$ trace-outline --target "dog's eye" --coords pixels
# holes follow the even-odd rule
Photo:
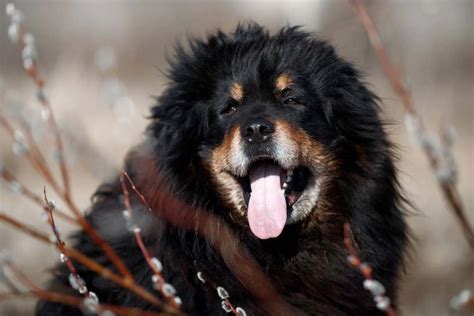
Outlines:
[[[221,112],[224,114],[225,114],[229,115],[235,113],[237,111],[237,107],[233,106],[229,106],[231,107],[228,107]]]
[[[294,98],[287,98],[283,100],[283,103],[287,105],[297,105],[302,104],[299,101]]]
[[[282,101],[283,104],[288,105],[301,105],[302,103],[297,99],[291,96],[294,94],[290,88],[284,88],[280,93],[280,97]]]

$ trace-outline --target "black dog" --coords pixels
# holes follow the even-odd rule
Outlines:
[[[384,315],[375,306],[372,296],[362,287],[363,277],[346,260],[348,254],[343,243],[343,224],[350,221],[354,239],[363,260],[371,263],[375,277],[385,285],[388,297],[394,298],[407,236],[403,212],[403,198],[399,192],[391,145],[386,136],[375,96],[363,85],[354,67],[336,55],[332,47],[295,27],[284,28],[273,36],[257,24],[238,26],[233,34],[216,33],[203,40],[192,40],[187,49],[179,48],[171,64],[168,86],[152,111],[152,122],[147,130],[148,142],[132,151],[126,162],[126,169],[156,214],[150,213],[131,190],[135,220],[141,228],[147,248],[162,262],[164,279],[175,287],[182,301],[182,311],[196,315],[225,314],[213,284],[227,288],[232,305],[241,307],[249,315],[286,314],[333,315]],[[139,284],[153,291],[150,271],[122,215],[124,207],[121,184],[118,179],[98,189],[88,219],[124,260]],[[77,264],[81,276],[102,302],[156,310],[160,309]],[[76,247],[102,264],[113,267],[104,255],[85,233],[78,233]],[[82,312],[61,304],[39,302],[37,315],[76,315]],[[61,265],[51,289],[74,292],[68,285],[68,271]],[[208,282],[202,283],[196,275],[198,271]]]

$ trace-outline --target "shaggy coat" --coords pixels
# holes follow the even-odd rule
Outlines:
[[[296,27],[285,27],[274,35],[255,24],[238,26],[232,34],[217,32],[202,40],[190,40],[188,47],[179,47],[171,61],[168,85],[152,110],[145,142],[130,152],[124,167],[151,206],[152,214],[131,191],[133,219],[141,228],[146,246],[162,262],[164,279],[175,287],[182,301],[182,311],[194,315],[224,315],[220,299],[212,285],[217,284],[228,290],[232,304],[241,307],[250,315],[384,315],[375,306],[372,296],[362,287],[363,277],[346,260],[348,254],[343,243],[343,224],[349,222],[362,259],[371,264],[375,278],[385,285],[388,296],[394,301],[407,235],[403,212],[403,199],[399,191],[392,149],[380,117],[378,99],[365,86],[353,66],[339,57],[330,45]],[[95,194],[87,218],[124,260],[139,284],[153,291],[150,271],[122,215],[124,209],[122,189],[118,178],[101,186]],[[278,168],[287,175],[289,170],[294,170],[293,188],[284,194],[288,210],[278,222],[263,224],[249,217],[251,192],[255,188],[251,171]],[[89,289],[97,294],[101,302],[155,310],[159,309],[80,265],[76,264]],[[112,265],[85,233],[79,231],[72,241],[76,248],[112,269]],[[81,315],[80,310],[59,304],[39,302],[36,315]],[[56,269],[51,289],[78,295],[68,285],[68,271],[63,265]],[[204,285],[195,275],[199,270],[207,281]],[[255,214],[261,216],[263,211],[255,209]]]

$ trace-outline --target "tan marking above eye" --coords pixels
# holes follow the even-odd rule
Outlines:
[[[277,91],[280,92],[290,87],[294,82],[293,78],[290,75],[286,74],[282,74],[278,76],[275,82],[275,86]]]
[[[235,101],[240,102],[243,100],[244,95],[244,91],[243,86],[239,83],[234,83],[230,86],[229,91],[229,92],[231,96]]]

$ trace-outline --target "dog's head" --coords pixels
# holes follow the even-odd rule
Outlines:
[[[388,158],[386,141],[373,95],[360,82],[357,73],[351,65],[338,57],[329,45],[296,28],[285,28],[273,36],[257,25],[239,26],[230,36],[219,32],[203,41],[192,40],[188,49],[179,48],[172,64],[170,83],[154,109],[153,116],[156,120],[151,129],[159,143],[160,164],[173,188],[193,203],[201,203],[234,219],[243,219],[257,237],[264,239],[279,236],[285,226],[301,221],[328,206],[344,205],[339,199],[349,198],[350,193],[331,195],[331,188],[351,185],[344,175],[350,174],[355,177],[363,177],[370,173],[371,165]]]

